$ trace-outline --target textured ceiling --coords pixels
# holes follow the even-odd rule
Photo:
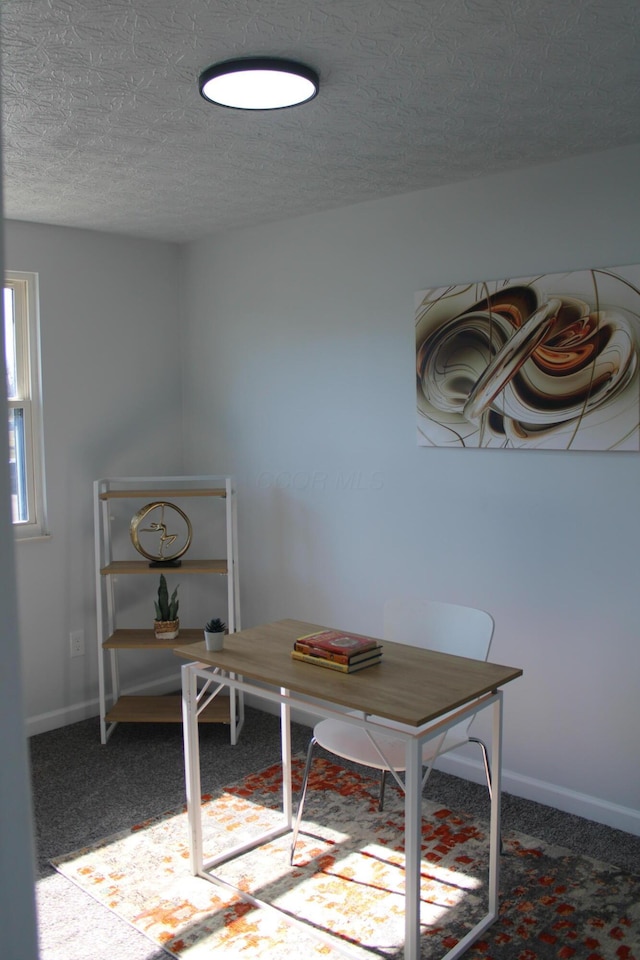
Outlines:
[[[228,228],[274,220],[628,144],[640,142],[640,2],[634,0],[206,0],[3,0],[1,16],[5,217],[90,228],[177,241],[190,240]],[[199,71],[219,59],[260,54],[290,57],[307,62],[320,73],[321,93],[312,103],[283,111],[254,113],[215,108],[201,99],[196,88]]]

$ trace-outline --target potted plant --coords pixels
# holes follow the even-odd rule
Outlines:
[[[155,603],[155,609],[156,617],[154,623],[154,631],[157,639],[169,640],[177,638],[179,631],[179,620],[177,616],[179,605],[179,601],[177,596],[178,588],[177,585],[170,597],[165,576],[161,573],[158,591],[158,597]]]
[[[211,619],[205,624],[204,633],[206,649],[210,651],[218,651],[223,649],[224,637],[227,630],[227,625],[220,618]]]

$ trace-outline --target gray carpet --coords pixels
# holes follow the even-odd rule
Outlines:
[[[53,870],[48,860],[111,835],[139,821],[178,807],[185,799],[181,725],[164,724],[120,724],[106,746],[100,744],[98,719],[76,724],[30,738],[30,747],[37,849],[37,896],[42,960],[166,960],[168,955]],[[501,820],[505,829],[514,829],[615,865],[631,873],[640,873],[640,838],[592,822],[504,794]],[[279,718],[248,708],[245,725],[238,746],[230,747],[227,728],[217,725],[201,725],[200,735],[203,790],[212,793],[280,759]],[[434,771],[429,783],[427,797],[452,808],[488,818],[489,808],[486,788]],[[310,729],[293,724],[292,748],[295,753],[306,750]]]

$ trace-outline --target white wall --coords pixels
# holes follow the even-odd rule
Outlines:
[[[29,734],[98,713],[92,482],[99,477],[181,473],[182,461],[180,422],[181,394],[179,295],[176,246],[81,230],[6,221],[6,268],[39,273],[46,476],[50,538],[15,545],[25,700]],[[69,633],[78,629],[85,632],[85,657],[70,659]],[[144,680],[144,671],[159,668],[160,662],[144,667],[124,664],[123,682]],[[155,587],[150,588],[149,615],[152,619]]]
[[[640,833],[640,766],[637,759],[640,596],[638,570],[640,462],[636,454],[426,449],[415,444],[413,293],[431,285],[640,262],[639,147],[635,147],[232,233],[185,249],[184,285],[189,323],[186,337],[185,456],[191,472],[233,471],[238,481],[243,625],[289,616],[365,631],[380,632],[384,598],[405,591],[485,607],[497,620],[491,659],[524,667],[524,677],[506,691],[506,788]],[[477,774],[473,766],[450,768]]]
[[[5,956],[34,960],[38,956],[34,888],[34,856],[31,799],[24,722],[24,707],[20,681],[21,663],[17,610],[13,539],[10,510],[10,490],[8,470],[8,438],[4,432],[0,446],[0,542],[3,548],[0,581],[0,604],[3,614],[0,624],[0,648],[4,657],[0,674],[0,822],[0,928],[2,932],[2,951]],[[4,388],[0,392],[0,418],[7,423],[6,392]],[[3,253],[0,240],[0,273],[4,270]],[[4,372],[4,361],[0,368]]]
[[[640,833],[640,779],[637,756],[640,595],[636,587],[638,456],[625,454],[429,450],[415,446],[413,292],[445,282],[640,262],[636,178],[640,148],[627,149],[220,236],[186,248],[90,232],[15,222],[6,223],[7,267],[40,272],[42,344],[50,540],[17,544],[16,557],[25,703],[29,733],[97,713],[91,483],[97,476],[233,471],[239,480],[240,561],[244,625],[290,615],[372,632],[381,630],[383,599],[402,590],[487,607],[497,620],[492,659],[523,666],[526,675],[506,692],[506,788]],[[87,654],[77,661],[69,659],[69,631],[85,629]],[[181,382],[185,392],[183,449],[180,445]],[[125,681],[144,682],[146,668],[140,665]],[[456,771],[479,777],[476,767],[457,764]],[[177,280],[178,259],[184,259],[184,286]]]

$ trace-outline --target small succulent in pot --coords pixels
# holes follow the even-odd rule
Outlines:
[[[227,625],[219,618],[209,619],[204,628],[205,645],[207,650],[212,651],[222,651],[224,644],[224,635],[227,629]]]

